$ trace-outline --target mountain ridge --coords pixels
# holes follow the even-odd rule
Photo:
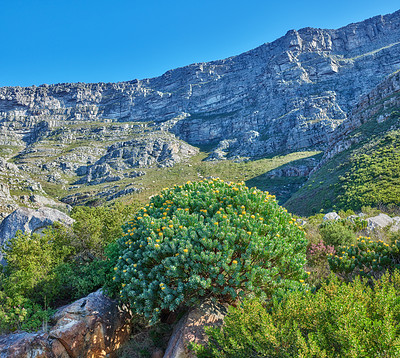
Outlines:
[[[166,161],[172,165],[187,161],[199,151],[191,146],[207,147],[208,160],[216,161],[228,159],[241,160],[262,158],[302,151],[325,151],[334,138],[337,129],[342,130],[347,124],[349,115],[360,99],[392,73],[400,70],[400,10],[392,14],[378,16],[334,30],[306,28],[288,31],[285,36],[239,55],[206,63],[198,63],[168,71],[161,76],[149,79],[112,83],[81,83],[46,85],[26,87],[0,87],[0,149],[4,157],[8,158],[25,174],[31,175],[45,187],[56,185],[62,187],[65,195],[70,191],[80,196],[88,185],[113,183],[116,188],[103,190],[109,198],[121,192],[139,192],[142,188],[126,186],[125,179],[136,177],[137,168],[160,166]],[[137,143],[145,155],[138,153]]]

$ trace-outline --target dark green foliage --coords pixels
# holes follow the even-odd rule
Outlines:
[[[73,225],[72,230],[68,235],[68,242],[70,246],[74,247],[77,255],[85,259],[92,259],[95,257],[104,258],[104,248],[114,240],[123,234],[122,225],[134,211],[132,206],[125,206],[121,203],[117,203],[111,207],[100,206],[102,207],[75,207],[70,215],[76,221]]]
[[[254,300],[246,301],[239,307],[231,308],[222,328],[211,328],[207,330],[209,341],[206,347],[193,345],[198,357],[207,358],[217,357],[224,358],[271,357],[288,358],[297,357],[318,358],[355,357],[359,358],[382,357],[400,357],[400,274],[396,272],[391,276],[387,275],[375,283],[374,289],[359,279],[347,284],[334,277],[314,294],[310,292],[292,292],[281,302],[274,301],[269,307],[264,307],[260,301]]]
[[[328,245],[334,246],[335,248],[344,245],[348,245],[354,243],[356,240],[356,236],[353,228],[351,222],[344,220],[340,220],[336,221],[329,221],[323,222],[320,226],[319,231],[322,238],[324,242]]]
[[[213,296],[222,300],[233,301],[240,295],[250,292],[270,296],[275,289],[295,284],[300,285],[299,280],[306,275],[304,271],[306,243],[303,233],[285,210],[279,206],[271,195],[255,189],[249,189],[242,184],[231,184],[218,179],[176,186],[172,189],[166,189],[159,195],[152,198],[150,204],[138,212],[134,219],[126,224],[124,236],[118,241],[120,254],[115,269],[115,280],[119,285],[121,300],[130,302],[137,313],[141,314],[155,322],[162,309],[175,310],[181,305],[196,302],[200,297]]]

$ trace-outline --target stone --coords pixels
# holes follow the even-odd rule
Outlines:
[[[164,358],[193,358],[195,357],[194,353],[189,351],[188,346],[190,342],[200,344],[206,342],[207,338],[204,331],[205,327],[222,325],[223,320],[227,313],[227,305],[223,305],[219,303],[215,303],[209,300],[202,303],[199,307],[192,309],[178,321],[174,329],[164,356]]]
[[[115,357],[115,353],[124,342],[129,339],[131,314],[128,309],[119,307],[116,302],[105,296],[100,290],[58,310],[52,319],[52,325],[48,333],[43,332],[31,333],[22,332],[0,336],[0,357],[15,358],[66,358],[89,357],[95,358],[110,357]]]
[[[164,356],[164,351],[161,349],[156,349],[152,354],[151,358],[163,358]]]
[[[48,336],[47,334],[42,332],[38,333],[28,333],[25,332],[0,336],[0,357],[15,358],[29,358],[33,357],[38,358],[55,358],[49,345]],[[71,358],[68,356],[58,355],[60,357]]]
[[[366,219],[368,223],[367,229],[370,230],[382,229],[390,225],[394,222],[392,218],[386,214],[381,213],[377,216]]]
[[[392,220],[393,220],[392,225],[390,228],[391,233],[392,232],[396,232],[400,231],[400,216],[395,216],[397,217],[393,217]]]
[[[120,347],[122,343],[128,339],[130,334],[130,320],[131,316],[129,310],[118,307],[115,302],[107,297],[99,290],[61,309],[54,315],[53,320],[56,324],[49,330],[49,337],[58,340],[65,348],[71,357],[105,357]]]
[[[326,214],[325,214],[323,218],[324,221],[339,220],[341,219],[340,215],[339,215],[335,212],[330,212]]]

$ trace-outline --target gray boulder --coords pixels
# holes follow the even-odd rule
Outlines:
[[[18,230],[25,232],[32,233],[39,232],[46,227],[50,226],[55,222],[59,222],[65,225],[72,225],[74,220],[64,213],[55,209],[46,207],[42,207],[37,210],[26,208],[19,208],[6,217],[0,224],[0,247],[4,245],[7,241],[15,236]],[[3,256],[0,250],[0,263],[2,260]]]
[[[190,311],[179,320],[174,329],[164,356],[164,358],[194,358],[195,354],[189,351],[188,347],[189,343],[197,343],[201,344],[207,342],[207,337],[204,330],[205,327],[213,327],[222,325],[223,320],[227,313],[227,306],[220,303],[215,303],[209,300],[206,300],[199,306],[190,310]]]
[[[330,212],[326,214],[323,218],[324,221],[334,220],[337,221],[335,220],[339,220],[342,218],[335,212]]]
[[[393,224],[393,219],[389,216],[386,214],[382,214],[382,213],[377,216],[368,218],[367,220],[368,224],[367,228],[370,230],[382,229],[388,226]]]
[[[390,231],[392,232],[396,232],[400,230],[400,217],[398,216],[392,218],[393,222],[391,228],[390,226]]]

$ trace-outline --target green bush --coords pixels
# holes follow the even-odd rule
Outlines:
[[[227,183],[217,179],[185,184],[185,185],[163,190],[124,227],[125,235],[118,241],[120,253],[115,269],[115,281],[119,287],[121,300],[130,302],[135,311],[156,322],[161,309],[174,310],[184,304],[190,304],[205,296],[213,296],[224,301],[233,301],[240,295],[250,292],[269,297],[275,289],[287,286],[306,276],[303,267],[305,263],[306,242],[303,231],[299,229],[288,213],[267,193],[254,189],[249,189],[242,184]]]
[[[395,269],[400,269],[400,240],[392,244],[387,244],[381,240],[377,241],[373,240],[369,237],[359,237],[356,243],[349,246],[343,246],[338,250],[336,255],[331,254],[328,258],[329,264],[332,271],[341,275],[346,278],[350,279],[356,275],[360,274],[364,276],[377,278],[387,270],[393,271]]]
[[[55,311],[49,308],[43,309],[41,305],[33,302],[31,300],[20,295],[8,295],[3,291],[0,290],[0,333],[7,333],[11,331],[20,330],[30,331],[39,329],[49,321],[51,316]]]
[[[319,231],[322,238],[325,244],[333,246],[336,248],[342,245],[348,245],[354,243],[356,240],[356,236],[354,230],[349,222],[345,220],[339,220],[337,221],[329,221],[323,222],[320,226]]]
[[[63,246],[54,239],[52,230],[46,230],[43,235],[35,234],[23,234],[20,232],[8,242],[6,247],[3,247],[4,257],[8,264],[4,269],[4,275],[1,285],[4,291],[11,296],[20,296],[32,298],[37,302],[43,304],[45,299],[50,300],[55,296],[54,288],[50,284],[54,277],[52,270],[58,265],[62,263],[65,257],[71,253],[71,248],[67,246]],[[43,285],[44,290],[37,290],[37,284]]]
[[[305,357],[309,358],[360,357],[400,357],[400,276],[397,271],[393,276],[387,275],[374,283],[374,289],[358,278],[353,282],[346,284],[334,277],[314,294],[309,291],[303,292],[292,292],[281,302],[274,301],[271,307],[265,307],[257,300],[246,301],[236,308],[231,307],[222,327],[206,329],[209,339],[207,346],[193,345],[198,357],[206,358],[219,357],[239,358],[250,357]]]
[[[131,205],[126,206],[120,203],[114,205],[109,207],[104,206],[94,207],[86,207],[80,206],[73,209],[70,216],[75,220],[71,231],[67,233],[66,238],[68,241],[68,245],[75,249],[75,255],[88,260],[92,260],[95,258],[104,258],[104,251],[106,246],[123,234],[122,226],[135,211],[135,206]]]
[[[42,235],[17,233],[2,249],[7,264],[0,273],[0,330],[4,332],[19,329],[38,329],[48,318],[53,308],[84,296],[102,287],[107,279],[111,280],[110,274],[111,266],[116,262],[105,259],[105,251],[114,252],[116,244],[109,244],[122,234],[121,224],[132,214],[133,207],[118,204],[111,207],[95,208],[76,208],[72,215],[75,220],[72,228],[66,228],[58,224],[45,230]]]

